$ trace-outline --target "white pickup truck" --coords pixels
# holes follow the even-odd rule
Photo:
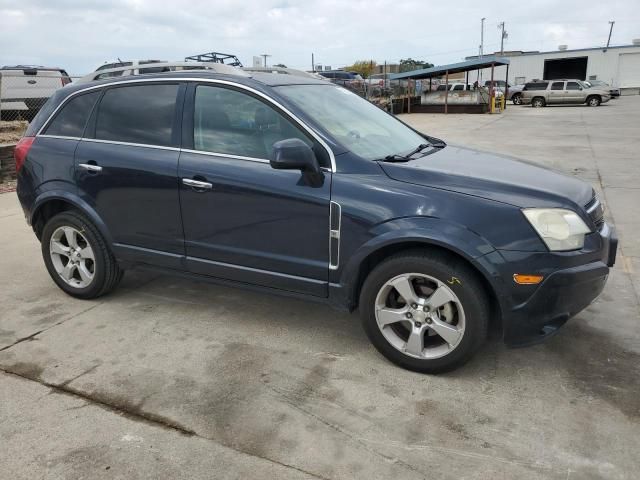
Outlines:
[[[58,89],[71,82],[70,77],[64,69],[35,66],[17,65],[19,66],[4,66],[0,68],[0,115],[3,120],[31,120],[46,101]]]

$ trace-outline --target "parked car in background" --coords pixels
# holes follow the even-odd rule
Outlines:
[[[411,370],[434,373],[452,369],[469,360],[485,341],[490,320],[502,326],[503,341],[514,346],[537,342],[556,332],[568,319],[588,306],[602,292],[615,259],[617,239],[604,218],[604,207],[590,185],[579,179],[502,156],[447,145],[444,141],[416,131],[350,91],[325,81],[279,74],[229,75],[194,70],[114,79],[60,89],[42,109],[16,147],[17,194],[26,218],[40,242],[44,264],[56,286],[71,296],[90,300],[114,290],[126,269],[143,267],[220,283],[312,300],[350,311],[358,310],[365,330],[375,347],[390,360]]]
[[[473,84],[468,84],[456,82],[447,84],[442,83],[437,86],[433,91],[447,91],[445,90],[454,91],[458,91],[473,90]]]
[[[47,67],[31,65],[17,65],[15,66],[4,66],[0,68],[1,81],[0,90],[0,115],[2,119],[8,120],[21,119],[29,121],[33,118],[51,95],[58,89],[70,83],[71,79],[65,70],[57,67]]]
[[[557,80],[549,80],[529,82],[525,86],[522,92],[522,104],[530,104],[534,107],[543,107],[547,105],[562,104],[584,104],[594,107],[598,106],[602,103],[608,102],[611,98],[609,91],[590,87],[580,80]]]
[[[591,80],[583,82],[592,88],[603,90],[608,90],[612,98],[616,98],[622,95],[619,88],[612,87],[607,83],[603,81],[597,80]]]
[[[251,75],[236,67],[224,64],[211,62],[180,61],[178,62],[154,62],[154,67],[136,68],[136,65],[123,65],[123,66],[97,70],[79,79],[74,82],[81,84],[93,81],[126,76],[178,71],[207,70],[224,74],[233,74],[249,76]]]
[[[524,84],[519,85],[509,86],[508,91],[508,99],[511,100],[514,105],[522,105],[522,92],[524,88]]]
[[[326,78],[335,84],[343,86],[357,93],[362,96],[366,93],[366,88],[364,80],[362,76],[356,73],[346,71],[337,70],[333,71],[319,71],[318,74]]]

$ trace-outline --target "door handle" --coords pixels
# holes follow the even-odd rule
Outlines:
[[[103,167],[93,164],[86,163],[82,163],[78,165],[78,166],[90,172],[97,173],[101,172]]]
[[[210,190],[212,189],[212,184],[208,182],[201,181],[187,178],[183,178],[182,181],[183,184],[197,189]]]

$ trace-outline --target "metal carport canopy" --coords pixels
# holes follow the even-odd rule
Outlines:
[[[495,56],[484,56],[480,59],[477,59],[451,64],[416,70],[390,75],[390,80],[405,79],[409,78],[414,79],[418,79],[438,77],[444,75],[448,72],[450,74],[486,68],[493,66],[504,65],[508,65],[510,62],[508,58]]]

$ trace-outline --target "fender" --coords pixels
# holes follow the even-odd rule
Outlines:
[[[501,256],[494,246],[481,236],[461,225],[435,217],[405,217],[392,220],[375,226],[369,233],[370,239],[349,255],[349,261],[344,265],[340,277],[340,286],[333,285],[345,295],[348,305],[355,305],[360,267],[367,257],[380,250],[393,245],[400,245],[408,243],[420,243],[442,247],[459,255],[472,264],[488,282],[499,300],[503,290],[501,277],[494,263],[499,263]]]
[[[56,188],[44,191],[37,196],[33,206],[30,221],[31,225],[33,225],[34,220],[42,207],[48,202],[54,200],[62,200],[71,204],[88,217],[91,221],[98,229],[106,241],[109,247],[113,247],[113,240],[106,226],[93,207],[74,193],[61,189]]]

